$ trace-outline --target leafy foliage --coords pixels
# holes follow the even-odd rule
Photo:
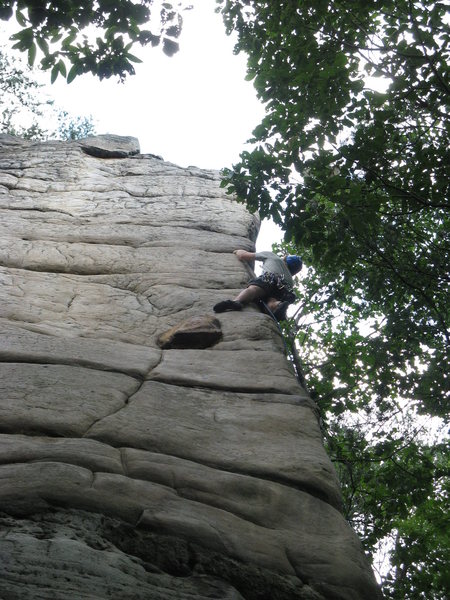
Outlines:
[[[10,38],[15,42],[13,47],[27,53],[29,65],[33,65],[38,54],[42,55],[40,66],[45,70],[50,70],[52,83],[60,74],[69,83],[78,75],[90,72],[102,79],[117,76],[121,79],[135,72],[133,65],[142,61],[130,52],[135,44],[158,46],[161,42],[164,52],[171,57],[178,49],[177,39],[181,31],[182,19],[183,2],[158,2],[154,0],[99,0],[95,2],[67,0],[11,0],[0,3],[0,19],[9,20],[14,16],[21,29]],[[152,30],[146,28],[155,12],[159,15],[152,25]]]
[[[236,51],[248,53],[248,74],[266,108],[266,116],[253,132],[254,151],[242,152],[239,163],[224,171],[223,185],[264,217],[271,217],[285,230],[285,243],[281,250],[302,254],[309,267],[298,290],[299,308],[289,324],[292,351],[301,359],[306,382],[319,406],[328,435],[329,451],[343,477],[348,519],[357,527],[369,552],[393,535],[391,554],[392,570],[384,579],[387,598],[442,598],[443,582],[436,573],[431,585],[433,565],[410,540],[425,536],[431,555],[441,552],[442,535],[434,538],[432,518],[438,516],[443,503],[442,468],[425,458],[433,453],[423,432],[418,436],[415,423],[433,417],[448,419],[449,227],[448,175],[449,153],[449,22],[445,4],[435,0],[290,0],[286,1],[218,0],[228,32],[237,31]],[[422,494],[416,493],[417,481],[427,481]],[[377,80],[382,91],[371,89]],[[429,583],[434,595],[425,595]]]
[[[74,116],[63,110],[58,111],[58,125],[56,135],[50,135],[47,137],[54,137],[65,140],[73,140],[85,138],[92,135],[95,135],[95,128],[91,117],[78,116]]]
[[[395,427],[397,434],[386,436],[380,427],[371,427],[375,439],[369,442],[360,427],[332,426],[328,436],[328,450],[333,458],[345,490],[345,515],[364,541],[367,551],[380,550],[380,539],[390,555],[391,569],[380,573],[386,598],[398,600],[410,599],[445,600],[449,579],[447,567],[450,544],[449,521],[447,510],[449,496],[448,477],[448,448],[442,443],[425,443],[420,440],[419,427],[411,421],[406,411],[394,420],[388,420]]]
[[[73,116],[66,112],[55,108],[52,101],[41,91],[42,86],[33,78],[31,70],[25,66],[21,65],[19,60],[9,57],[0,47],[0,132],[28,139],[36,139],[41,140],[50,138],[59,139],[78,139],[94,134],[94,125],[91,117]]]

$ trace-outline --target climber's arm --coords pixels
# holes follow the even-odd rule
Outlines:
[[[238,249],[234,251],[234,253],[240,261],[251,262],[255,261],[255,253],[253,252],[249,252],[242,249]]]

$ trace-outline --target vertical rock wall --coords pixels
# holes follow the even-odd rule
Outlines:
[[[151,155],[139,155],[136,139],[104,136],[80,142],[32,143],[0,135],[0,593],[1,599],[236,599],[369,600],[380,596],[358,541],[339,512],[340,498],[335,473],[324,451],[313,405],[298,383],[283,353],[283,343],[273,322],[254,308],[220,315],[221,339],[209,348],[190,347],[161,349],[158,336],[186,319],[212,316],[212,304],[234,294],[249,279],[244,267],[231,252],[238,247],[252,250],[258,221],[220,189],[218,173],[193,168],[183,169]]]

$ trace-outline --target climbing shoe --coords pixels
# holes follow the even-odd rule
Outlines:
[[[227,300],[217,303],[213,308],[214,312],[219,313],[221,313],[227,311],[238,311],[242,310],[243,306],[244,305],[240,302],[231,300]]]

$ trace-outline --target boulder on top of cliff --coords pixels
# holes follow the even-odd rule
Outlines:
[[[138,139],[134,137],[124,136],[120,136],[112,134],[105,134],[103,135],[91,136],[82,139],[78,141],[84,152],[92,156],[100,158],[123,158],[139,154],[140,148]]]

